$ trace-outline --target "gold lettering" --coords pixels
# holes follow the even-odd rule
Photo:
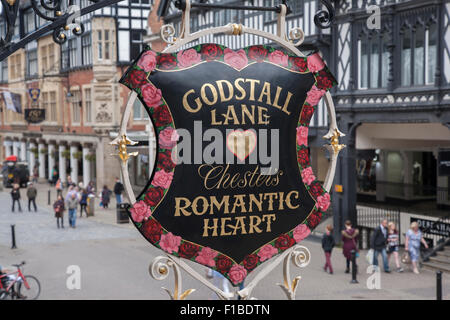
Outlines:
[[[299,205],[293,206],[291,203],[291,196],[293,193],[296,194],[296,197],[294,198],[298,199],[299,197],[299,192],[294,190],[290,192],[286,195],[286,200],[285,200],[287,207],[291,209],[295,209],[299,207]]]
[[[225,80],[219,80],[217,81],[216,81],[219,91],[221,102],[225,102],[229,101],[233,98],[234,92],[232,84],[229,81]],[[225,93],[224,91],[223,84],[227,84],[226,85],[228,88],[229,93],[228,97],[225,97]]]
[[[236,88],[241,94],[241,96],[235,96],[235,99],[239,100],[243,100],[246,96],[246,92],[242,86],[238,83],[242,83],[245,82],[245,79],[241,78],[239,78],[235,80],[234,84]]]
[[[176,197],[175,200],[175,215],[173,216],[180,216],[180,212],[185,216],[190,216],[191,214],[192,213],[185,209],[188,208],[191,204],[190,200],[184,197]],[[184,201],[184,206],[181,206],[181,201]]]
[[[262,221],[268,220],[266,221],[267,225],[266,232],[271,232],[271,222],[276,220],[276,218],[275,214],[267,214],[263,215]]]
[[[259,84],[260,82],[259,80],[251,79],[247,79],[244,81],[249,82],[250,82],[250,95],[249,100],[251,101],[255,101],[255,84]]]
[[[266,96],[266,103],[267,105],[271,105],[271,94],[270,83],[266,82],[265,82],[259,98],[258,101],[261,102],[262,102],[264,96]]]
[[[216,218],[215,218],[211,220],[213,220],[213,226],[210,227],[209,224],[209,220],[211,219],[204,219],[204,226],[203,231],[204,229],[203,236],[204,237],[208,237],[209,235],[209,231],[210,229],[213,230],[212,236],[217,236],[218,223],[218,219]]]
[[[192,109],[189,104],[187,99],[189,95],[195,93],[195,91],[196,90],[192,89],[188,91],[187,91],[183,97],[183,105],[185,109],[189,112],[194,113],[198,112],[201,109],[202,105],[202,104],[199,98],[197,98],[193,101],[195,101],[197,105],[197,108],[196,109]]]
[[[195,215],[201,215],[205,214],[209,207],[209,205],[208,201],[205,197],[201,196],[199,196],[194,199],[192,203],[192,211],[193,211]],[[202,211],[198,211],[198,207],[199,207],[198,203],[201,199],[203,203],[203,209]]]
[[[213,105],[217,103],[218,99],[218,94],[216,89],[212,84],[208,83],[207,83],[203,85],[201,89],[201,95],[202,99],[205,103],[209,105]],[[206,88],[209,88],[212,94],[212,99],[214,100],[209,100],[207,96],[206,95]]]

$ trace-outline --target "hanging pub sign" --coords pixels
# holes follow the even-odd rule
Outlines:
[[[28,91],[31,99],[33,103],[38,101],[37,100],[39,99],[40,93],[40,89],[36,88],[30,88]]]
[[[24,116],[25,120],[29,123],[33,123],[34,124],[42,122],[45,120],[46,111],[45,109],[35,108],[29,108],[24,110]]]
[[[131,218],[144,237],[155,246],[170,254],[196,262],[220,272],[236,286],[242,283],[248,274],[259,265],[303,240],[318,224],[323,213],[330,206],[330,196],[313,173],[308,154],[308,128],[310,120],[322,96],[337,83],[318,53],[300,57],[269,46],[253,46],[235,51],[217,44],[203,44],[175,53],[158,53],[146,48],[119,81],[136,92],[151,118],[157,135],[158,153],[156,167],[146,188],[129,211]]]

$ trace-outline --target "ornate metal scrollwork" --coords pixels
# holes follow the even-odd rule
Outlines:
[[[328,0],[321,0],[321,1],[326,8],[326,10],[320,10],[315,14],[314,18],[314,22],[317,27],[321,29],[325,29],[330,28],[330,27],[335,15],[335,10],[330,1]]]

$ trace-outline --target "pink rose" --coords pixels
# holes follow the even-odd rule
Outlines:
[[[161,104],[162,94],[160,89],[158,89],[153,85],[149,83],[141,87],[141,90],[144,101],[146,103],[147,107],[157,107]]]
[[[297,126],[297,144],[301,146],[302,145],[308,146],[308,127],[303,126],[299,126],[298,128]]]
[[[150,207],[146,205],[147,204],[143,201],[137,201],[130,210],[132,217],[132,219],[136,222],[142,222],[143,220],[147,220],[147,219],[152,213]]]
[[[321,70],[325,67],[325,65],[322,59],[318,53],[315,53],[307,58],[308,69],[313,73],[317,72]]]
[[[143,54],[137,63],[137,66],[141,68],[146,72],[150,72],[154,70],[156,66],[156,53],[152,51],[148,51]]]
[[[174,252],[178,252],[179,247],[181,242],[181,237],[179,236],[175,236],[170,232],[162,235],[159,244],[162,249],[167,252],[170,253]]]
[[[215,266],[215,262],[214,258],[218,255],[218,252],[208,247],[204,247],[198,254],[198,255],[195,260],[197,261],[197,262],[210,267],[214,267]]]
[[[164,188],[164,189],[168,189],[172,181],[173,177],[173,172],[167,172],[164,170],[160,170],[155,173],[152,181],[152,185],[158,187],[158,186]]]
[[[269,54],[269,60],[270,62],[284,66],[288,66],[288,55],[279,50],[275,50],[275,51]]]
[[[305,184],[310,185],[316,178],[314,175],[311,167],[304,168],[301,172],[302,179]]]
[[[318,206],[320,210],[325,211],[329,208],[330,204],[330,195],[327,193],[325,194],[318,197],[317,196],[317,200]]]
[[[296,242],[298,243],[307,237],[308,237],[311,232],[309,228],[305,224],[301,224],[296,227],[293,232],[293,236]]]
[[[260,257],[260,261],[262,262],[269,259],[274,255],[278,253],[278,249],[269,244],[267,244],[261,248],[257,255]]]
[[[315,86],[313,86],[309,92],[308,90],[306,101],[309,105],[314,106],[318,105],[319,102],[322,97],[326,92],[323,90],[319,89]]]
[[[197,53],[198,52],[194,49],[190,49],[182,51],[181,51],[177,53],[178,66],[181,68],[186,68],[198,63],[201,61],[201,54]]]
[[[243,266],[236,264],[234,265],[233,265],[229,271],[229,277],[231,281],[235,284],[241,283],[245,278],[247,274],[247,273],[246,269]]]
[[[224,61],[232,67],[237,69],[240,70],[246,66],[248,65],[248,59],[246,54],[244,50],[242,49],[241,49],[236,52],[232,50],[227,48],[224,52]]]
[[[158,137],[159,145],[160,147],[164,149],[169,149],[173,148],[176,144],[179,138],[179,136],[175,129],[171,127],[167,127],[159,133],[159,139]]]

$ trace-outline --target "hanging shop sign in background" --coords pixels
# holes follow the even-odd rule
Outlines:
[[[44,109],[34,108],[24,109],[24,116],[26,121],[30,123],[39,123],[44,121],[45,120],[46,110]]]

